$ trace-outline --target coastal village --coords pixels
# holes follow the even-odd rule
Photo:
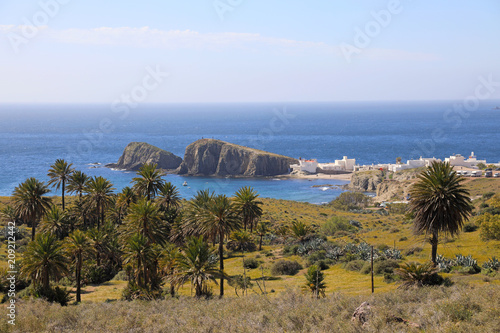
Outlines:
[[[345,156],[340,160],[336,160],[332,163],[320,163],[315,159],[305,159],[299,158],[299,163],[290,166],[292,175],[305,174],[317,175],[324,174],[328,175],[339,174],[346,174],[359,171],[381,170],[386,171],[395,172],[429,166],[433,161],[441,162],[442,160],[434,157],[430,158],[421,157],[415,160],[407,160],[406,163],[397,162],[393,164],[390,163],[382,164],[360,165],[356,164],[356,159],[351,159]],[[500,178],[500,162],[493,163],[478,159],[474,152],[471,152],[470,156],[466,158],[460,154],[455,154],[443,160],[451,164],[458,173],[464,176],[481,177],[481,176]],[[488,168],[483,171],[480,167],[484,165]]]

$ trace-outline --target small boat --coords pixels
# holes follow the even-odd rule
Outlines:
[[[187,181],[183,181],[185,182],[181,185],[184,186],[188,186],[188,185]]]
[[[492,109],[493,110],[500,110],[500,107],[498,106],[497,106]]]

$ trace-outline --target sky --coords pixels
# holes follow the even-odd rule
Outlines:
[[[312,0],[153,0],[147,1],[103,0],[0,0],[0,104],[15,103],[130,103],[308,102],[321,101],[463,100],[478,93],[478,86],[483,85],[481,98],[500,99],[500,1],[428,0],[358,0]]]

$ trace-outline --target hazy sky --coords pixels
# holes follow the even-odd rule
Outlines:
[[[473,94],[480,83],[479,76],[492,81],[489,98],[500,99],[500,68],[500,0],[385,1],[317,0],[174,0],[139,1],[111,0],[0,0],[0,103],[72,102],[111,103],[129,98],[132,102],[228,102],[386,100],[462,99]]]

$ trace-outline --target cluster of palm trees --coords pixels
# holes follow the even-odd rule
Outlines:
[[[31,177],[15,188],[11,206],[4,207],[4,215],[9,213],[19,221],[27,223],[32,229],[32,240],[23,256],[21,273],[35,285],[50,289],[50,282],[71,274],[76,284],[76,301],[81,302],[81,288],[84,272],[91,271],[108,279],[121,270],[125,270],[129,276],[129,289],[149,292],[160,290],[164,282],[170,283],[170,292],[173,296],[179,287],[190,281],[198,297],[208,293],[209,282],[219,278],[220,296],[224,296],[224,280],[228,278],[224,271],[224,245],[232,232],[249,229],[251,233],[255,227],[262,239],[266,227],[256,227],[262,212],[258,194],[251,187],[242,187],[232,198],[206,190],[200,191],[189,201],[181,200],[179,190],[165,179],[165,174],[154,164],[144,164],[132,181],[133,185],[116,194],[110,181],[100,176],[90,177],[74,169],[70,163],[59,159],[51,166],[48,175],[50,179],[47,184]],[[61,206],[55,204],[53,199],[47,196],[50,185],[61,190]],[[74,194],[67,203],[65,193]]]

